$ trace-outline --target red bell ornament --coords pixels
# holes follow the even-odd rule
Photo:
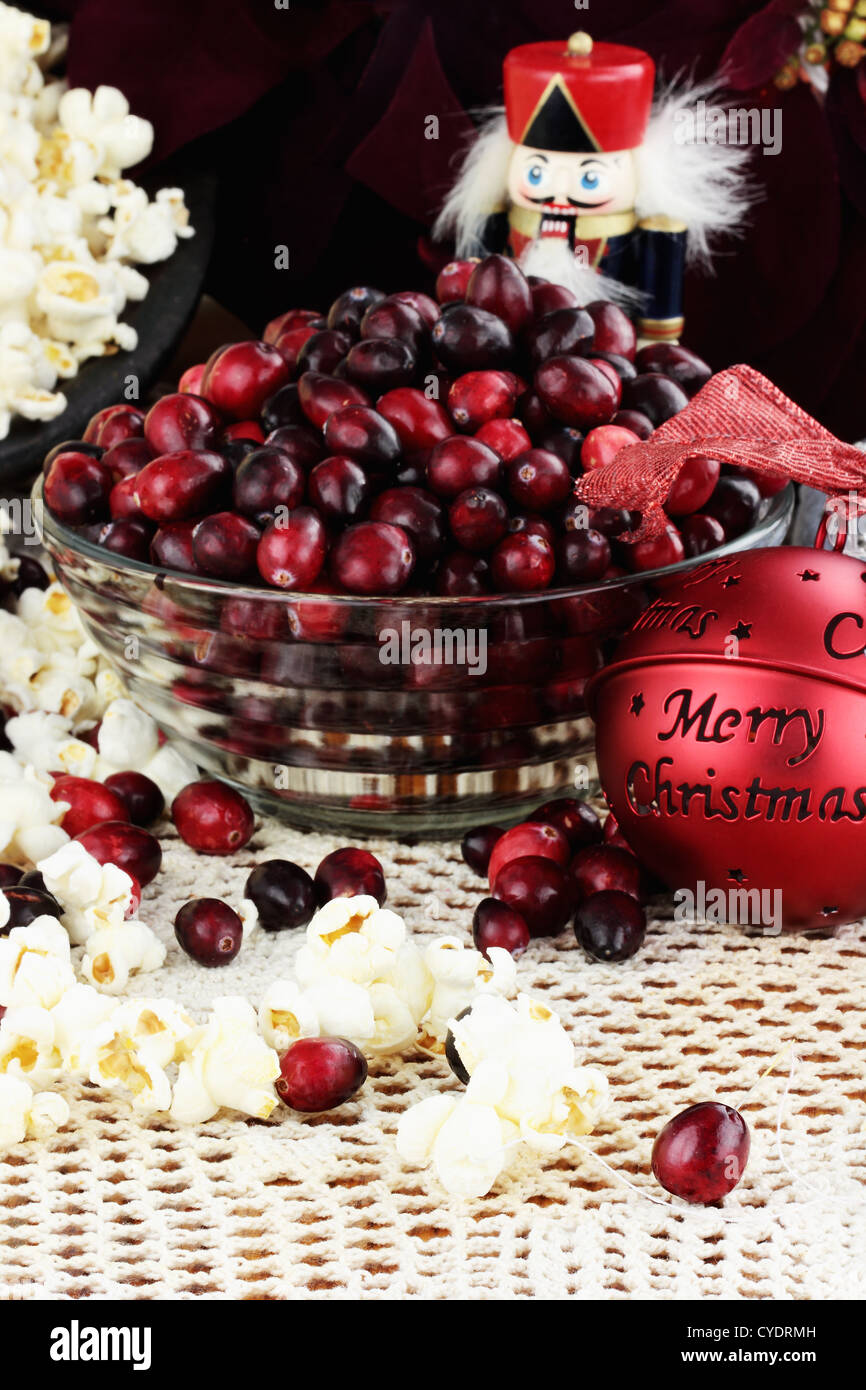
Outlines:
[[[718,557],[671,581],[636,621],[608,666],[592,679],[586,695],[596,722],[597,760],[602,787],[623,834],[639,856],[701,916],[772,931],[827,928],[866,916],[866,565],[855,557],[830,551],[783,547]],[[593,504],[631,505],[639,485],[644,495],[643,531],[651,533],[660,523],[658,504],[683,461],[698,451],[768,472],[774,470],[838,493],[848,491],[856,509],[864,489],[866,456],[834,438],[753,370],[740,366],[708,382],[670,431],[664,426],[648,443],[626,448],[609,467],[586,476],[578,490]]]

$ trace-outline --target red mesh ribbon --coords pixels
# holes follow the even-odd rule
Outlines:
[[[856,493],[866,480],[866,453],[837,439],[758,371],[742,364],[718,373],[697,393],[686,408],[663,424],[648,440],[624,447],[607,467],[586,473],[577,483],[576,495],[590,507],[613,506],[642,512],[641,525],[625,539],[633,541],[658,535],[668,522],[662,506],[685,461],[699,454],[768,474],[781,475],[831,494]],[[866,499],[856,499],[858,509],[866,509]]]

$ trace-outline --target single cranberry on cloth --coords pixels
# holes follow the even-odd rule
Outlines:
[[[854,556],[783,546],[717,558],[673,580],[640,615],[611,662],[589,685],[587,701],[597,723],[596,751],[602,787],[625,838],[696,914],[767,931],[827,928],[866,916],[866,858],[862,852],[866,818],[866,566]],[[866,455],[835,439],[756,372],[740,366],[713,379],[680,416],[646,442],[623,450],[612,464],[581,479],[582,498],[594,505],[645,507],[641,532],[653,535],[663,521],[662,503],[683,462],[699,452],[761,472],[783,473],[859,504],[866,477]]]

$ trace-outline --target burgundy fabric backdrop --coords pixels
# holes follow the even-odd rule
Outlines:
[[[754,364],[843,438],[866,437],[866,60],[856,72],[837,70],[823,108],[805,83],[786,93],[773,87],[772,76],[796,45],[795,0],[607,0],[581,12],[570,0],[404,0],[373,4],[355,0],[293,0],[282,10],[271,0],[140,0],[55,0],[51,13],[72,17],[70,76],[75,83],[115,82],[157,127],[157,158],[197,140],[202,160],[214,161],[221,174],[216,247],[208,287],[220,300],[255,326],[289,305],[326,306],[339,289],[362,280],[391,290],[425,283],[416,245],[447,184],[455,155],[472,128],[469,112],[499,99],[502,55],[512,45],[588,27],[595,36],[646,47],[666,75],[686,69],[705,77],[725,60],[739,104],[778,107],[782,112],[782,150],[776,157],[753,154],[753,169],[765,192],[747,239],[726,251],[713,278],[691,277],[687,293],[687,341],[719,368],[739,359]],[[439,116],[440,139],[424,140],[424,118]],[[274,268],[276,245],[289,247],[290,269]]]

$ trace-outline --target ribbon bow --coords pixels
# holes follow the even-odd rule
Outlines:
[[[658,535],[669,521],[662,506],[683,465],[691,458],[703,454],[724,462],[804,483],[830,494],[855,493],[866,480],[866,454],[852,445],[841,442],[758,371],[746,365],[738,365],[714,375],[681,412],[667,421],[647,440],[623,448],[608,466],[582,475],[576,486],[576,495],[590,507],[612,506],[642,512],[640,527],[622,540],[636,541]],[[856,509],[866,511],[866,497],[855,496]]]

